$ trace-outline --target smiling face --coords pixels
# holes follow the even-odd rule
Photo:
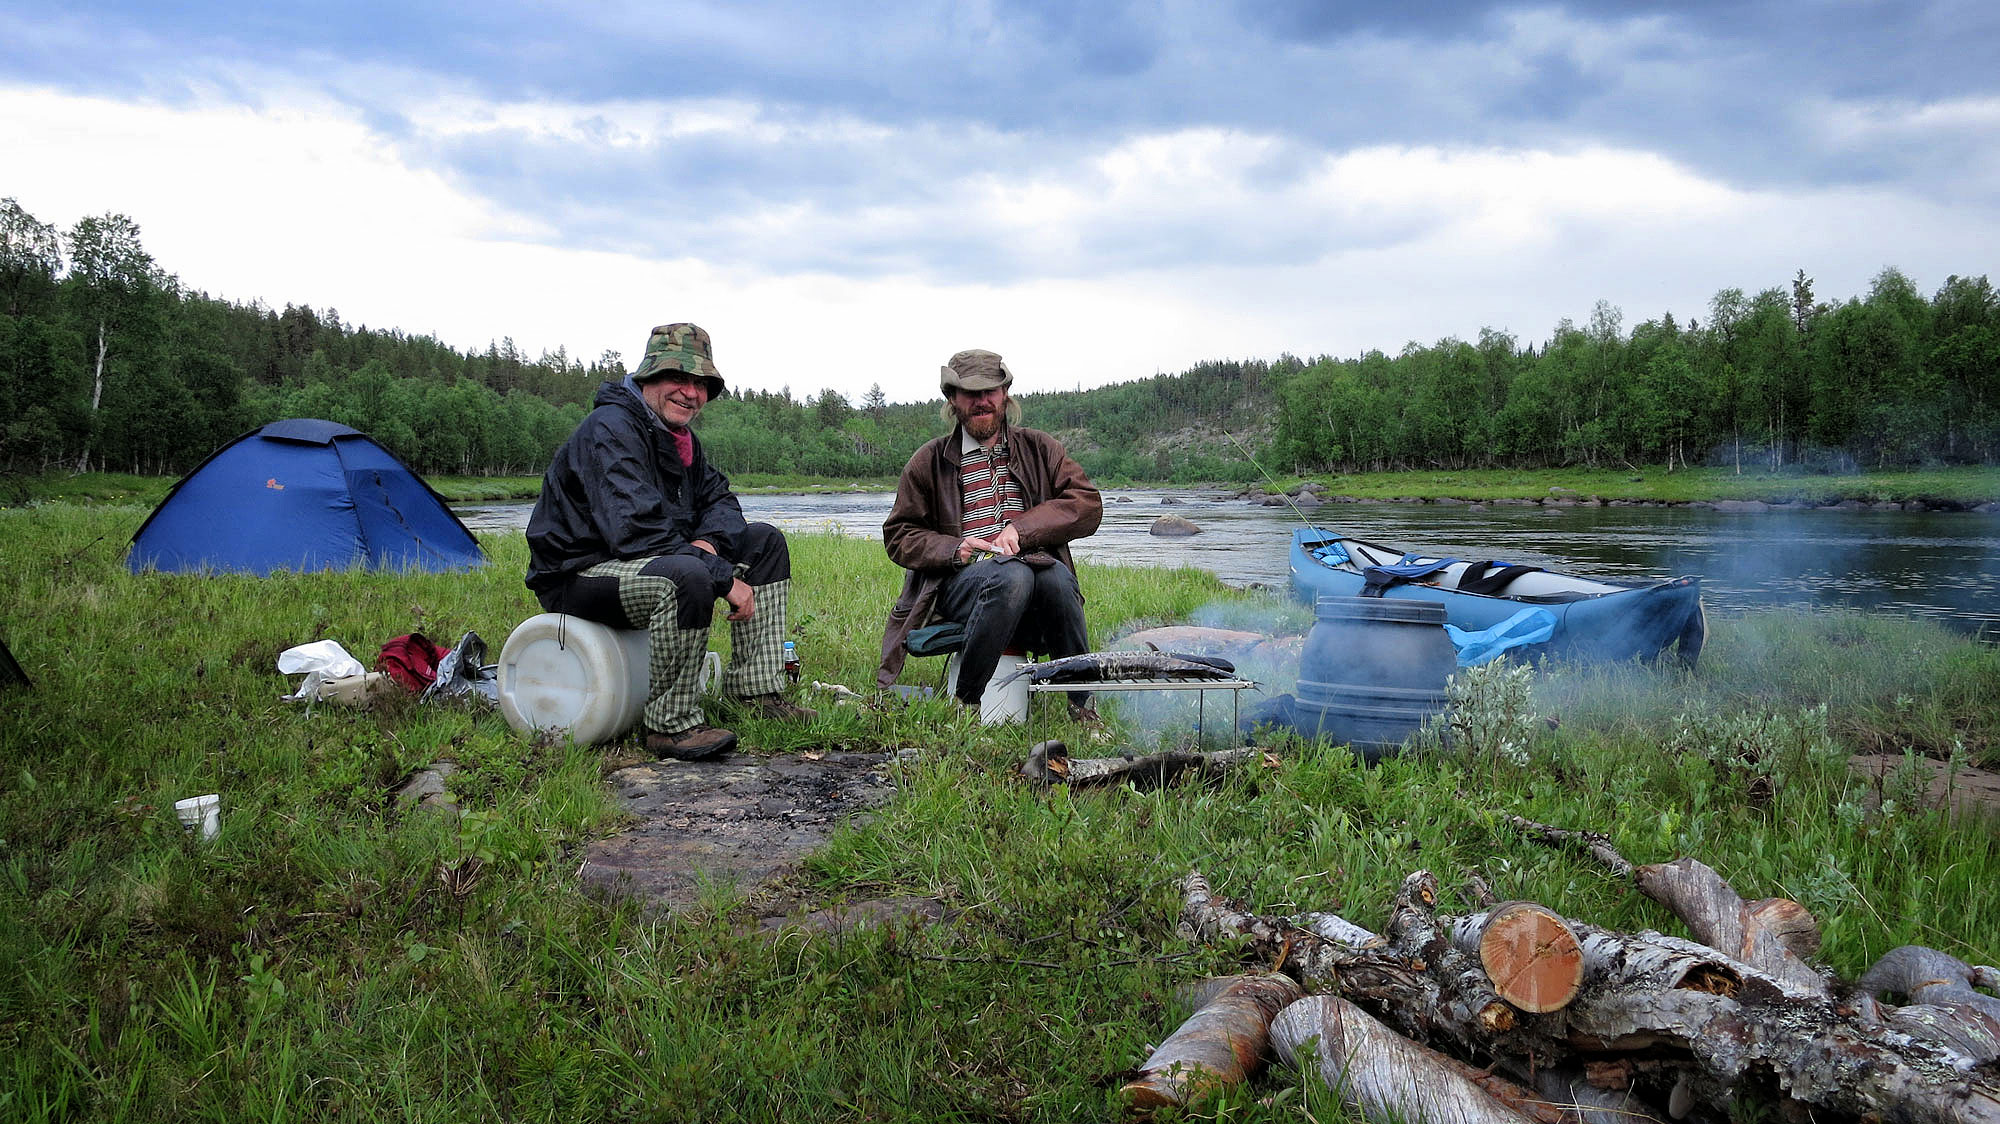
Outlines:
[[[697,417],[709,399],[709,395],[706,383],[683,372],[669,370],[660,373],[640,384],[641,396],[650,408],[670,427],[685,428]]]
[[[983,444],[990,443],[999,432],[1004,415],[1008,397],[1006,387],[995,387],[984,391],[952,390],[950,398],[954,414],[972,437]]]

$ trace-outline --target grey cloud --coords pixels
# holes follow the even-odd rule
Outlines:
[[[1018,18],[1036,32],[1032,40],[1081,64],[1085,73],[1103,76],[1129,76],[1143,72],[1157,60],[1160,48],[1158,28],[1161,13],[1156,3],[1079,3],[1074,0],[1006,0],[999,9]]]
[[[362,8],[84,2],[64,14],[0,0],[0,29],[13,44],[0,76],[179,100],[193,87],[244,82],[245,59],[337,94],[414,160],[593,246],[629,245],[857,274],[912,271],[957,277],[978,270],[1083,272],[1269,254],[1287,262],[1407,233],[1320,215],[1110,215],[1068,241],[1055,263],[1015,245],[1020,232],[957,211],[977,173],[1069,183],[1088,176],[1087,160],[1133,134],[1207,127],[1282,140],[1241,177],[1274,200],[1328,154],[1370,145],[1576,149],[1599,144],[1657,152],[1733,185],[1777,188],[1898,181],[1991,206],[2000,188],[1977,136],[1901,127],[1886,113],[1877,128],[1841,129],[1839,118],[1949,97],[1996,97],[2000,7],[1983,0],[1732,3],[1386,3],[996,0],[982,6],[945,0],[885,7],[862,0],[548,6],[501,0],[475,7],[370,1]],[[591,142],[618,127],[587,107],[613,101],[673,101],[732,97],[758,106],[786,131],[781,142],[713,134],[637,150]],[[439,90],[468,91],[497,101],[550,99],[583,106],[580,141],[501,131],[437,138],[411,122]],[[760,232],[760,216],[802,211],[802,235],[774,243]],[[74,66],[76,46],[89,43],[97,66]],[[815,125],[858,122],[873,133]]]
[[[1475,34],[1498,5],[1484,0],[1451,0],[1447,2],[1368,5],[1310,0],[1245,0],[1232,7],[1238,19],[1281,40],[1323,43],[1359,34],[1420,37],[1428,39],[1453,38]]]
[[[1270,131],[1332,148],[1371,143],[1490,143],[1555,122],[1582,139],[1642,144],[1730,175],[1740,159],[1753,178],[1782,176],[1783,162],[1757,160],[1759,148],[1794,149],[1811,139],[1788,133],[1785,107],[1801,99],[1930,99],[1997,88],[1991,61],[2000,29],[2000,10],[1982,0],[1900,4],[1787,0],[1769,4],[1603,1],[1587,4],[1246,2],[1224,7],[1170,0],[997,0],[983,7],[940,0],[886,7],[847,0],[804,6],[772,1],[564,6],[498,0],[472,9],[432,3],[243,10],[235,4],[90,3],[59,16],[16,0],[0,0],[0,21],[18,47],[0,69],[74,89],[158,90],[181,78],[205,82],[250,58],[316,83],[346,66],[421,74],[498,99],[606,100],[735,97],[778,106],[808,106],[901,128],[922,124],[1092,138],[1192,124]],[[1567,24],[1608,54],[1585,60],[1578,44],[1521,43],[1518,28],[1535,22]],[[92,43],[95,66],[74,66],[77,43]],[[1835,160],[1805,174],[1839,175]]]

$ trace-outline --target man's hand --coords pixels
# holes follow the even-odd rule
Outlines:
[[[704,539],[692,540],[691,545],[710,554],[720,556],[715,547],[708,541]]]
[[[961,542],[956,553],[957,560],[961,565],[966,564],[982,553],[1005,557],[1020,553],[1019,533],[1009,524],[990,537],[966,536]]]
[[[1003,556],[1011,556],[1020,553],[1020,541],[1018,533],[1012,524],[1005,524],[997,534],[992,535],[990,540],[993,544],[994,551]]]
[[[740,579],[736,579],[724,598],[731,610],[725,618],[730,621],[747,621],[755,614],[754,592],[750,586]]]

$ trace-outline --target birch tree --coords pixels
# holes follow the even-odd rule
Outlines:
[[[68,234],[70,265],[69,283],[73,287],[74,305],[92,336],[90,409],[93,416],[101,409],[107,374],[113,355],[113,334],[140,308],[159,280],[154,262],[141,246],[139,226],[126,215],[109,213],[80,219]],[[93,451],[86,445],[79,468],[87,469]]]

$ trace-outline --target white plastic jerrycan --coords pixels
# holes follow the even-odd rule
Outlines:
[[[499,706],[505,719],[517,732],[563,732],[579,743],[599,743],[617,738],[638,723],[646,700],[648,685],[648,637],[644,631],[618,629],[565,614],[545,613],[529,618],[513,630],[501,651],[498,667]]]

